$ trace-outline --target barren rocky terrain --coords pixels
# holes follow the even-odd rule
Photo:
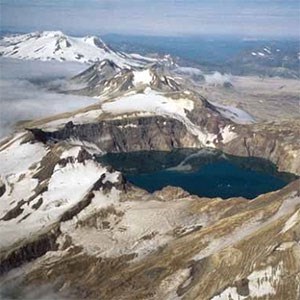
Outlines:
[[[204,85],[200,87],[202,94],[210,100],[227,105],[231,105],[239,107],[247,111],[257,119],[257,121],[274,121],[299,118],[299,107],[300,93],[299,80],[292,79],[260,77],[248,76],[243,77],[233,76],[232,79],[233,88],[226,88],[218,86]]]

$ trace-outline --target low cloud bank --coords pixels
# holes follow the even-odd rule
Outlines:
[[[61,94],[47,90],[48,82],[73,76],[86,67],[82,65],[54,62],[28,61],[6,59],[2,58],[0,61],[0,67],[2,71],[0,75],[0,138],[4,137],[12,131],[16,122],[48,116],[73,110],[95,103],[95,99],[87,97]]]
[[[204,75],[205,80],[207,84],[217,86],[223,86],[227,84],[232,84],[232,76],[228,74],[222,74],[219,72],[215,72],[212,74],[208,75]]]
[[[174,72],[180,75],[185,76],[198,82],[204,82],[209,85],[216,86],[231,86],[232,84],[232,76],[229,74],[223,74],[217,71],[212,74],[205,74],[204,72],[197,68],[187,67],[177,67]]]
[[[203,73],[200,69],[191,67],[177,67],[175,71],[180,74],[184,74],[192,76],[202,76],[203,74]]]
[[[15,278],[13,281],[8,281],[8,283],[0,284],[0,300],[13,300],[11,299],[19,300],[28,299],[51,300],[60,300],[75,299],[74,297],[70,296],[71,294],[70,290],[66,290],[60,293],[57,292],[54,286],[56,284],[50,284],[34,285],[24,286],[22,282],[25,278],[23,276]],[[15,273],[17,271],[11,271]]]
[[[1,71],[0,76],[2,80],[24,79],[29,80],[40,82],[48,80],[53,80],[59,78],[64,78],[73,76],[82,71],[89,66],[84,64],[73,62],[44,61],[32,60],[23,60],[0,57],[0,65]]]

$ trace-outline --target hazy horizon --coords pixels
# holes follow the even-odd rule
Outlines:
[[[109,33],[100,33],[88,31],[83,31],[79,33],[74,31],[55,29],[44,29],[42,28],[38,30],[12,30],[6,29],[4,30],[0,28],[0,36],[20,34],[25,34],[37,32],[56,31],[60,31],[64,34],[71,36],[77,37],[81,37],[93,35],[103,39],[105,43],[107,38],[124,38],[128,37],[137,38],[147,38],[162,39],[166,38],[173,39],[195,39],[193,40],[202,39],[207,41],[230,40],[253,41],[280,41],[284,40],[291,41],[299,41],[299,36],[255,36],[257,37],[250,36],[223,34],[193,34],[171,35],[162,35],[150,34],[118,33],[113,32]]]
[[[204,36],[251,38],[299,38],[300,32],[299,5],[298,1],[292,0],[285,1],[279,0],[253,0],[249,1],[233,0],[198,1],[194,0],[154,0],[150,2],[145,0],[130,0],[126,1],[116,0],[88,0],[84,1],[74,0],[65,0],[61,1],[55,0],[0,0],[1,8],[1,31],[24,32],[48,30],[60,30],[69,34],[82,35],[90,34],[103,35],[112,34],[146,36]]]

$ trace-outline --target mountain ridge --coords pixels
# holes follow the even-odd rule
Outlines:
[[[77,37],[69,36],[60,31],[44,31],[18,35],[6,36],[1,39],[0,46],[0,53],[2,56],[21,59],[36,59],[46,61],[56,60],[59,61],[73,61],[90,64],[106,59],[112,60],[121,67],[140,67],[148,63],[152,63],[158,60],[142,56],[126,54],[126,53],[115,51],[108,46],[99,38],[95,36]]]

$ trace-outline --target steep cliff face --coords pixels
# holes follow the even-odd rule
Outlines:
[[[231,154],[239,156],[248,156],[265,158],[271,161],[277,166],[279,170],[297,174],[300,175],[300,150],[298,141],[300,129],[300,124],[299,120],[292,120],[294,121],[275,123],[261,124],[257,124],[245,127],[237,127],[240,137],[223,146],[224,151]]]
[[[103,152],[133,151],[144,150],[169,150],[182,147],[186,148],[215,147],[219,143],[226,143],[235,137],[230,127],[236,123],[225,117],[212,105],[196,93],[179,91],[162,93],[146,88],[143,92],[134,91],[122,96],[106,100],[84,112],[78,112],[69,117],[37,124],[33,123],[28,126],[29,130],[34,134],[35,138],[45,143],[66,140],[73,140],[93,144]]]
[[[193,147],[200,145],[195,136],[192,135],[182,123],[177,120],[164,118],[165,117],[157,117],[137,118],[129,120],[109,120],[91,124],[74,125],[72,122],[67,123],[65,127],[58,131],[50,132],[34,129],[29,130],[34,134],[36,139],[45,142],[51,142],[67,140],[76,140],[94,144],[104,152],[126,152],[146,150],[163,150],[167,151],[174,148]]]
[[[63,128],[57,131],[46,131],[39,129],[30,129],[36,139],[45,143],[69,140],[76,144],[76,141],[81,142],[86,142],[94,145],[98,148],[100,152],[126,152],[150,150],[165,151],[169,151],[175,148],[201,148],[210,147],[215,148],[236,156],[257,157],[264,158],[271,161],[277,166],[279,170],[300,175],[300,151],[298,145],[298,132],[300,132],[300,123],[295,121],[276,124],[241,125],[232,123],[218,115],[210,115],[210,118],[203,118],[204,114],[195,109],[190,114],[190,118],[194,121],[193,126],[202,129],[206,138],[199,139],[199,135],[184,123],[176,119],[159,116],[110,120],[101,121],[97,123],[76,125],[71,122],[67,123]],[[230,138],[227,142],[228,134]]]

